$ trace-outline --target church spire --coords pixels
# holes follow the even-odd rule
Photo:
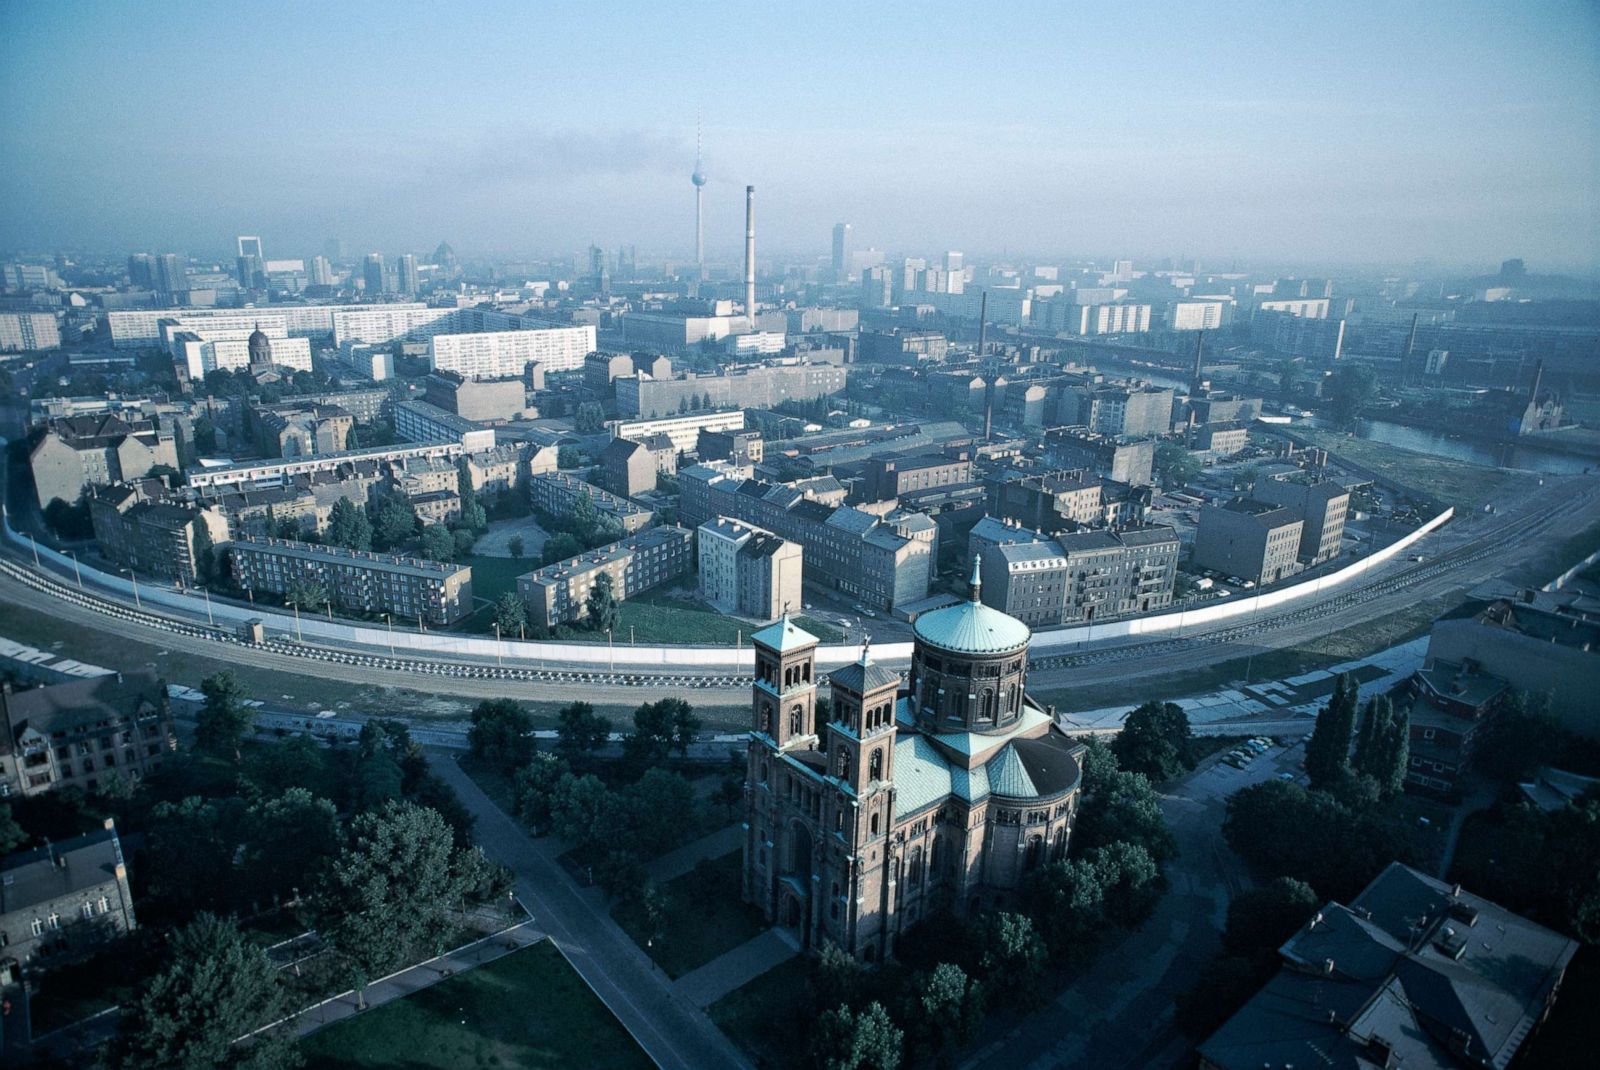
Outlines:
[[[975,603],[980,601],[981,583],[981,554],[974,554],[973,564],[969,582],[969,600]]]

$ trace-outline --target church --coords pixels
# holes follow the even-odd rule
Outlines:
[[[1054,727],[1052,715],[1029,700],[1025,690],[1030,629],[1021,621],[981,603],[976,561],[967,601],[917,617],[909,678],[872,662],[866,645],[858,661],[830,673],[831,705],[828,724],[817,724],[816,638],[786,617],[752,636],[756,661],[747,775],[743,894],[772,924],[790,928],[808,951],[830,940],[867,962],[893,957],[896,937],[924,918],[944,910],[961,915],[1008,904],[1029,872],[1066,854],[1081,788],[1080,747]]]

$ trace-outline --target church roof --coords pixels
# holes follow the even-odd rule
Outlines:
[[[896,819],[903,818],[953,797],[972,804],[993,795],[1018,800],[1056,797],[1077,785],[1081,777],[1080,765],[1072,752],[1076,744],[1056,732],[1033,738],[979,737],[985,742],[999,744],[991,756],[969,769],[962,763],[951,761],[942,749],[955,741],[963,744],[972,733],[940,733],[936,739],[912,728],[904,698],[896,706],[901,729],[896,741],[894,771]],[[1036,727],[1043,713],[1025,706],[1025,723]]]
[[[801,628],[786,615],[778,621],[753,633],[751,637],[752,642],[758,643],[782,653],[800,649],[820,642],[819,638]]]
[[[999,654],[1021,649],[1030,642],[1031,632],[1027,625],[1012,616],[983,604],[980,599],[980,569],[981,555],[974,555],[970,599],[960,604],[920,615],[914,623],[914,633],[918,640],[949,652],[972,654]]]
[[[847,688],[857,694],[862,695],[889,686],[899,686],[901,680],[900,673],[871,662],[864,651],[861,659],[828,674],[830,682]]]

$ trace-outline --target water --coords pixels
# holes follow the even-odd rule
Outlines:
[[[1357,437],[1421,453],[1485,466],[1518,469],[1550,474],[1580,474],[1592,468],[1600,468],[1600,462],[1507,443],[1495,443],[1452,437],[1442,432],[1379,420],[1358,420],[1353,429]],[[1314,427],[1331,428],[1329,421],[1313,418],[1305,422]]]

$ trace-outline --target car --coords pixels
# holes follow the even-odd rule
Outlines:
[[[1238,585],[1245,589],[1252,589],[1256,587],[1255,581],[1246,579],[1242,581],[1243,582]]]
[[[1278,781],[1289,782],[1294,781],[1296,778],[1294,774],[1290,772],[1280,772],[1277,776]]]
[[[1417,563],[1422,563],[1425,559],[1423,555],[1419,554],[1413,554],[1410,558],[1411,561]]]
[[[1248,761],[1241,757],[1236,753],[1229,753],[1223,757],[1222,761],[1236,768],[1242,769]]]

